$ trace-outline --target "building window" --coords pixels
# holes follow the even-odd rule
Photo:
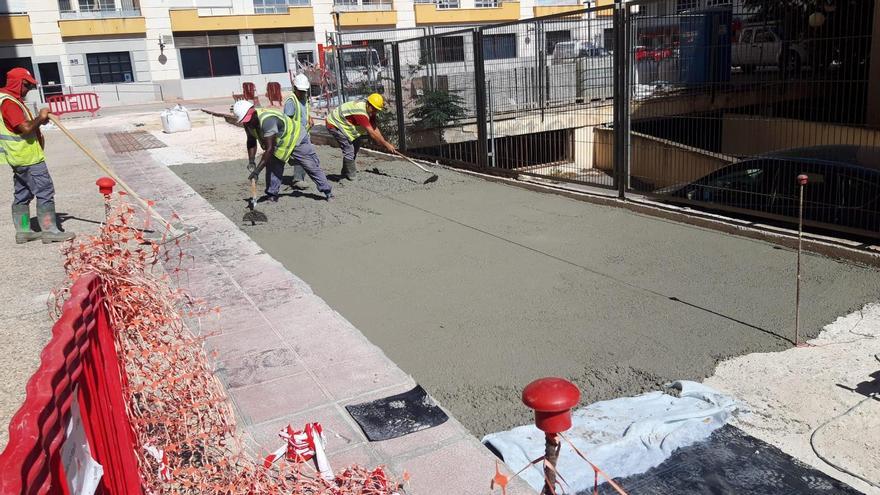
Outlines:
[[[432,62],[437,63],[462,62],[465,60],[464,46],[464,38],[461,36],[451,36],[445,37],[420,39],[420,46],[421,60],[424,64]]]
[[[309,6],[309,0],[254,0],[253,3],[255,13],[259,14],[276,13],[287,13],[289,7],[302,6]]]
[[[296,54],[296,59],[300,67],[304,67],[314,65],[314,51],[298,51]]]
[[[119,83],[134,82],[134,78],[130,56],[129,52],[110,52],[106,53],[92,53],[86,55],[91,84],[112,83]]]
[[[190,48],[180,49],[181,63],[184,78],[198,78],[232,76],[241,75],[237,47],[212,47],[210,48]]]
[[[498,7],[498,0],[475,0],[475,8],[493,8]]]
[[[571,41],[571,34],[570,30],[559,30],[555,31],[550,31],[546,32],[546,55],[552,55],[554,52],[556,44],[558,43]]]
[[[483,55],[485,60],[491,60],[512,58],[516,58],[517,52],[516,35],[512,33],[506,34],[484,35],[483,40]]]
[[[698,0],[677,0],[676,7],[677,12],[681,12],[698,8]]]
[[[284,45],[261,45],[259,48],[259,54],[261,73],[266,74],[283,73],[287,71],[286,62],[286,53]]]
[[[415,0],[414,4],[415,3],[435,4],[438,9],[444,9],[459,8],[459,0]]]

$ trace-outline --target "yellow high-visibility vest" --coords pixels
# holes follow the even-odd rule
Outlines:
[[[26,135],[20,135],[9,130],[6,125],[0,123],[0,163],[5,163],[13,167],[23,167],[45,162],[45,156],[36,131]],[[29,121],[35,119],[27,106],[15,98],[4,93],[0,93],[0,104],[5,101],[12,101],[21,108]]]

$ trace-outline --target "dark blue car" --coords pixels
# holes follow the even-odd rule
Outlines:
[[[880,148],[843,145],[832,145],[792,149],[749,158],[724,167],[698,180],[674,190],[662,197],[667,201],[738,213],[790,223],[797,222],[799,201],[798,175],[807,174],[809,181],[804,191],[804,225],[880,238]]]

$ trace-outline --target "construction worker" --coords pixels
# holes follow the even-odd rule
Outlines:
[[[233,113],[238,123],[242,124],[246,132],[249,163],[248,168],[251,172],[249,180],[255,179],[260,169],[266,168],[266,194],[270,200],[277,203],[282,183],[284,165],[290,161],[295,148],[300,141],[302,132],[309,132],[302,128],[300,121],[292,120],[279,110],[271,109],[256,109],[251,101],[239,100],[233,106]],[[328,201],[332,198],[331,189],[322,171],[318,167],[317,171],[323,179],[315,179],[319,189]],[[259,168],[257,167],[255,159],[258,141],[263,151]]]
[[[7,74],[7,85],[0,89],[0,111],[4,122],[0,129],[0,145],[2,149],[0,160],[11,167],[13,173],[14,195],[12,210],[13,223],[16,230],[15,241],[20,244],[39,239],[44,243],[58,242],[73,239],[75,234],[61,231],[58,227],[54,199],[55,194],[54,185],[47,166],[43,149],[44,145],[44,138],[39,128],[49,121],[49,109],[43,108],[35,118],[25,103],[25,98],[28,92],[38,86],[31,72],[23,68],[13,68]],[[37,201],[37,216],[41,232],[34,232],[30,227],[30,201],[36,197]]]
[[[355,161],[359,150],[361,140],[364,136],[368,136],[383,146],[391,153],[396,153],[396,148],[383,137],[377,125],[376,114],[384,109],[384,97],[374,92],[364,101],[345,102],[329,113],[326,120],[327,130],[332,134],[339,144],[343,154],[342,176],[350,181],[354,181],[357,170]]]
[[[313,126],[313,120],[310,114],[309,95],[311,85],[306,75],[301,73],[294,78],[294,92],[284,101],[283,113],[292,120],[298,122],[302,130],[300,140],[294,149],[291,161],[294,167],[294,177],[293,188],[298,189],[307,189],[304,180],[307,173],[319,190],[325,190],[329,191],[331,187],[324,172],[320,166],[320,161],[316,150],[310,139],[310,130]]]

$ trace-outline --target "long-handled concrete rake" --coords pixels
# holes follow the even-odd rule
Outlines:
[[[416,162],[410,158],[404,155],[398,151],[395,151],[395,154],[403,158],[423,171],[432,174],[429,178],[424,181],[424,185],[425,184],[436,182],[439,178],[437,175],[420,165]]]
[[[169,235],[165,242],[181,237],[196,230],[197,227],[180,224],[175,225],[168,221],[152,208],[150,204],[142,198],[106,164],[100,159],[86,146],[65,127],[55,115],[50,114],[49,117],[52,122],[101,169],[112,178],[154,218],[158,220],[168,229]]]

